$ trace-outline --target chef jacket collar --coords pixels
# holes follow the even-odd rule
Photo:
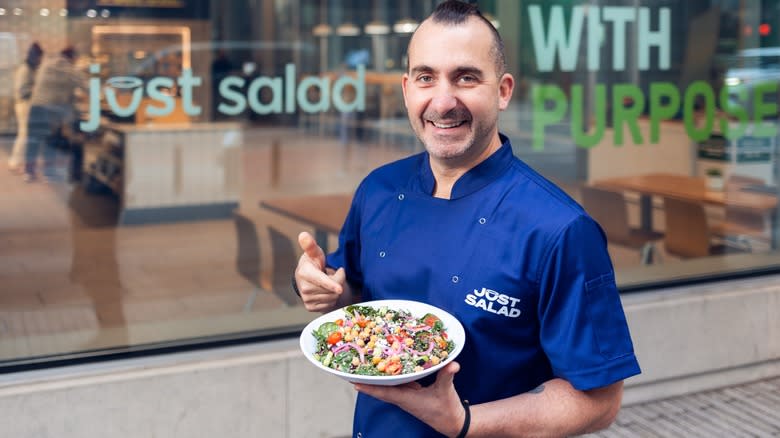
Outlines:
[[[499,133],[502,146],[486,159],[468,171],[459,178],[454,185],[452,190],[450,199],[454,200],[468,195],[477,191],[486,186],[500,176],[506,170],[513,160],[513,153],[510,141],[507,137]],[[419,175],[420,190],[424,193],[430,195],[434,194],[435,184],[435,179],[430,164],[430,157],[428,153],[423,153],[424,156],[420,166]]]

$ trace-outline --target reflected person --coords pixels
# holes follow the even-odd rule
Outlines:
[[[426,437],[567,436],[600,430],[614,421],[621,404],[623,380],[640,372],[618,293],[603,231],[570,196],[513,155],[511,141],[498,130],[498,114],[509,106],[515,82],[513,76],[505,71],[503,44],[497,31],[472,4],[449,0],[442,3],[416,30],[408,43],[408,68],[402,79],[403,95],[411,125],[426,151],[383,166],[369,174],[359,185],[339,237],[339,248],[327,257],[307,232],[298,238],[303,251],[293,281],[308,311],[327,312],[352,302],[382,299],[408,299],[430,303],[458,317],[466,331],[466,344],[457,359],[438,371],[435,379],[393,387],[358,384],[352,436],[375,437]]]
[[[123,303],[124,287],[121,281],[121,272],[117,255],[117,231],[118,203],[114,196],[108,194],[102,195],[87,193],[84,187],[75,186],[70,193],[68,200],[72,249],[72,259],[70,273],[70,279],[74,284],[79,285],[90,298],[93,304],[99,332],[89,343],[88,348],[120,347],[128,345],[129,337]]]
[[[15,102],[14,106],[17,123],[17,134],[8,163],[9,170],[14,173],[22,174],[24,170],[27,136],[28,123],[30,110],[30,102],[36,73],[43,57],[44,51],[37,42],[33,42],[28,49],[25,60],[20,64],[15,73],[14,78],[14,94]]]
[[[73,47],[67,46],[55,57],[43,61],[36,76],[30,102],[31,106],[28,125],[28,135],[25,165],[25,181],[30,182],[36,181],[39,175],[37,162],[41,146],[43,146],[43,175],[48,179],[55,178],[56,141],[65,124],[71,123],[75,114],[76,90],[81,90],[86,94],[87,86],[87,77],[76,69],[75,64],[77,53]]]

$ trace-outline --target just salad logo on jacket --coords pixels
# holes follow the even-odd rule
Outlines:
[[[466,295],[464,302],[469,305],[483,310],[489,312],[511,318],[516,318],[520,316],[522,312],[518,306],[520,299],[490,289],[484,288],[478,289],[474,289],[472,293]]]

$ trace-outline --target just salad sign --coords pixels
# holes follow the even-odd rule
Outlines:
[[[634,144],[659,143],[663,121],[681,117],[689,137],[696,142],[708,139],[716,128],[728,139],[743,137],[750,126],[752,137],[774,137],[777,133],[776,125],[764,123],[763,119],[777,117],[778,107],[768,99],[779,91],[776,80],[759,84],[751,88],[723,87],[717,93],[710,82],[698,79],[681,88],[675,83],[666,81],[652,82],[644,90],[634,83],[595,84],[590,91],[593,126],[585,120],[586,90],[584,84],[574,83],[568,93],[559,85],[542,83],[531,89],[533,113],[533,146],[538,149],[544,148],[546,127],[569,122],[572,141],[580,147],[589,148],[599,144],[604,135],[609,115],[616,147],[622,145],[626,136],[630,136]],[[554,71],[626,71],[628,52],[635,53],[637,71],[670,70],[673,46],[671,9],[666,7],[582,6],[551,6],[545,11],[540,5],[528,5],[527,15],[537,69],[542,74]],[[300,78],[294,64],[286,64],[283,76],[274,77],[260,76],[249,81],[241,76],[228,76],[219,81],[217,111],[225,115],[239,115],[248,108],[256,114],[315,113],[330,111],[331,107],[340,112],[365,112],[366,85],[364,65],[357,65],[355,73],[334,78],[313,76]],[[189,116],[199,116],[202,110],[193,100],[194,89],[203,85],[203,79],[186,68],[179,78],[157,77],[146,80],[131,76],[113,77],[101,82],[99,65],[90,65],[89,118],[80,124],[83,131],[94,131],[99,125],[101,89],[109,110],[119,116],[131,116],[139,110],[144,95],[153,102],[143,107],[146,115],[151,118],[169,115],[178,102],[165,91],[176,86],[180,89],[182,110]],[[649,121],[649,139],[643,138],[638,119],[646,115]],[[606,47],[611,49],[611,63],[605,63],[601,57]],[[130,94],[130,101],[117,99],[117,89]],[[632,46],[626,44],[633,29],[636,37]],[[609,27],[612,37],[610,44],[603,44]],[[651,51],[656,51],[657,65],[651,66]]]
[[[330,77],[314,77],[298,78],[295,64],[286,64],[284,77],[259,76],[249,81],[239,76],[227,76],[218,83],[219,100],[217,111],[226,115],[239,115],[249,107],[255,114],[292,114],[300,110],[307,113],[327,112],[333,106],[338,112],[360,112],[365,110],[365,66],[359,64],[354,75],[342,75],[331,82]],[[203,85],[203,78],[193,75],[191,69],[184,69],[179,78],[157,77],[145,81],[135,76],[123,76],[111,77],[103,83],[100,78],[100,65],[92,64],[89,68],[89,110],[88,119],[80,123],[81,131],[90,132],[98,129],[101,109],[100,96],[104,95],[107,106],[117,116],[125,117],[135,115],[145,95],[154,103],[144,107],[145,114],[151,118],[166,116],[174,111],[177,99],[166,92],[175,86],[179,88],[181,96],[180,103],[184,112],[190,116],[199,116],[203,109],[194,102],[194,89]],[[129,102],[120,100],[117,96],[119,90],[130,93]],[[269,89],[271,97],[262,102],[260,96],[264,89]],[[349,85],[353,90],[348,102],[344,97],[344,91]],[[310,100],[310,89],[318,90],[315,101]]]

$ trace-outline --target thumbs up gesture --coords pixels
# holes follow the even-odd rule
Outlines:
[[[298,237],[299,245],[303,251],[295,271],[295,280],[305,308],[310,311],[326,312],[347,304],[351,301],[351,295],[346,280],[346,275],[343,267],[336,270],[326,267],[325,253],[317,244],[314,238],[308,232],[301,232]]]

